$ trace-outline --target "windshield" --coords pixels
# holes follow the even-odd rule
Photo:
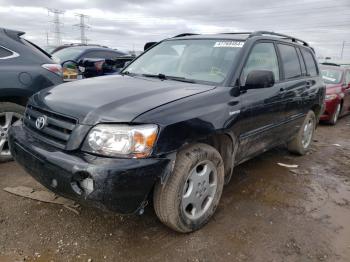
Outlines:
[[[68,47],[60,50],[52,54],[53,59],[57,62],[62,63],[66,61],[71,60],[75,61],[79,56],[85,49],[83,48],[72,47]]]
[[[243,41],[221,40],[203,40],[171,40],[165,41],[156,46],[130,64],[123,72],[139,75],[162,75],[176,77],[198,81],[215,83],[215,84],[223,82],[227,76],[235,58],[244,43]]]
[[[342,71],[334,69],[330,69],[326,68],[328,69],[323,69],[321,70],[322,76],[323,79],[326,84],[339,84],[341,82],[342,76]]]

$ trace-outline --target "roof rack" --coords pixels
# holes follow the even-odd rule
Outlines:
[[[278,36],[284,38],[290,39],[293,42],[299,42],[303,44],[304,46],[308,46],[310,45],[306,42],[300,39],[290,36],[283,34],[267,31],[257,31],[250,34],[249,37],[258,36],[267,35]]]
[[[227,33],[219,33],[222,34],[229,34],[236,35],[234,34],[243,35],[249,35],[253,33],[251,32],[227,32],[229,33],[225,32]]]
[[[308,43],[307,42],[297,38],[287,35],[273,32],[269,31],[257,31],[253,32],[238,32],[220,33],[221,34],[240,35],[249,35],[248,38],[256,36],[261,36],[265,35],[278,36],[282,38],[289,39],[293,42],[298,42],[305,46],[309,47],[312,49]],[[175,36],[172,38],[182,37],[187,36],[198,35],[200,34],[190,33],[184,33]]]

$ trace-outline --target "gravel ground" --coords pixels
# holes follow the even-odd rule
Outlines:
[[[325,125],[319,127],[310,154],[303,157],[297,157],[290,154],[283,148],[277,148],[243,164],[235,169],[235,176],[224,190],[223,197],[215,215],[206,227],[195,233],[184,235],[173,232],[159,222],[151,208],[147,208],[143,216],[121,216],[86,207],[79,208],[79,215],[59,205],[43,203],[9,194],[2,188],[22,185],[42,190],[42,187],[13,162],[0,165],[0,261],[193,261],[350,261],[350,117],[344,117],[336,127]],[[277,165],[278,162],[289,164],[296,164],[300,167],[293,170]]]

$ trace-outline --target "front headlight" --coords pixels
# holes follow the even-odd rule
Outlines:
[[[128,125],[108,124],[101,124],[94,127],[89,133],[84,143],[83,150],[92,153],[108,156],[140,158],[146,157],[150,155],[156,140],[158,132],[158,125],[138,125],[132,126]]]
[[[328,100],[326,101],[331,100],[338,98],[337,97],[337,95],[335,94],[328,94],[330,95],[326,95],[325,100]]]

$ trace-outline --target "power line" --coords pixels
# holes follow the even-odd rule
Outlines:
[[[80,20],[80,23],[72,26],[79,27],[80,33],[80,40],[82,44],[87,44],[88,42],[88,40],[86,36],[86,30],[90,28],[91,27],[86,24],[86,20],[89,16],[82,14],[76,14],[76,16],[78,16]]]
[[[52,13],[53,15],[53,21],[50,22],[53,23],[54,27],[53,34],[54,32],[54,43],[57,47],[58,46],[62,44],[61,33],[61,27],[62,23],[60,21],[60,15],[64,14],[64,11],[56,9],[48,9],[48,14]]]

